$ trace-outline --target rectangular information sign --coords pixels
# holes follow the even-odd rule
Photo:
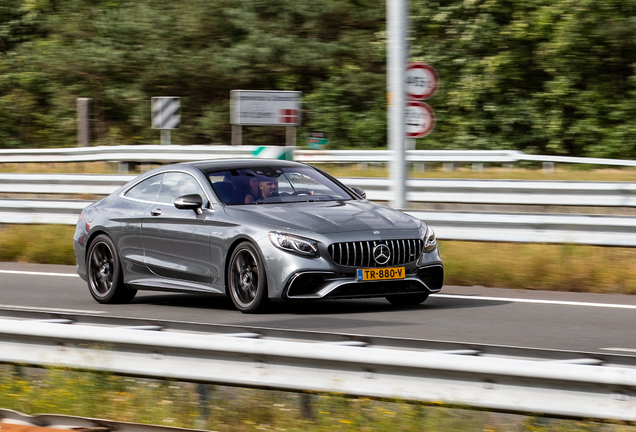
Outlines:
[[[302,92],[298,91],[270,91],[248,90],[231,90],[231,124],[235,125],[278,126],[299,126],[301,121],[301,115],[300,108]]]

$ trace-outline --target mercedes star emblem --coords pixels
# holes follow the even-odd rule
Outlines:
[[[389,261],[390,257],[390,251],[389,247],[385,244],[378,244],[373,250],[373,257],[376,263],[380,265],[384,265]]]

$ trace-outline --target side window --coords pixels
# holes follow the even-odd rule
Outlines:
[[[160,189],[163,173],[149,178],[141,182],[126,192],[125,196],[132,199],[154,202],[156,199]]]
[[[208,207],[208,202],[206,196],[198,182],[189,174],[174,172],[168,172],[170,173],[165,173],[157,201],[163,203],[173,204],[176,198],[184,195],[195,194],[200,195],[204,202],[204,207]]]

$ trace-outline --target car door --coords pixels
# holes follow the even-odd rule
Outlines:
[[[132,279],[150,274],[145,262],[141,230],[143,217],[151,207],[155,205],[161,186],[163,174],[157,174],[141,181],[123,193],[117,210],[110,214],[111,220],[117,220],[120,224],[116,238],[118,250],[124,267],[125,282],[129,283]]]
[[[209,208],[208,199],[198,181],[190,173],[180,172],[168,172],[164,174],[160,192],[156,203],[149,208],[143,218],[141,229],[146,265],[154,274],[166,278],[205,284],[214,283],[215,278],[211,273],[210,237],[211,227],[210,221],[214,213]],[[175,198],[190,194],[199,194],[203,200],[203,208],[201,214],[191,210],[179,210],[174,205]]]

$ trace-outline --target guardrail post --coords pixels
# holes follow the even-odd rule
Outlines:
[[[311,404],[313,399],[312,395],[307,393],[302,393],[300,396],[300,413],[304,419],[313,420],[314,416],[313,411]]]
[[[483,167],[484,169],[483,163],[473,163],[472,166],[472,171],[475,172],[483,172]]]
[[[543,172],[546,174],[553,174],[554,172],[555,166],[554,162],[543,162]]]
[[[197,427],[203,429],[205,428],[209,417],[209,406],[210,384],[198,383],[199,405],[199,418],[197,422]]]
[[[443,163],[443,171],[447,171],[452,172],[454,171],[454,163]]]

